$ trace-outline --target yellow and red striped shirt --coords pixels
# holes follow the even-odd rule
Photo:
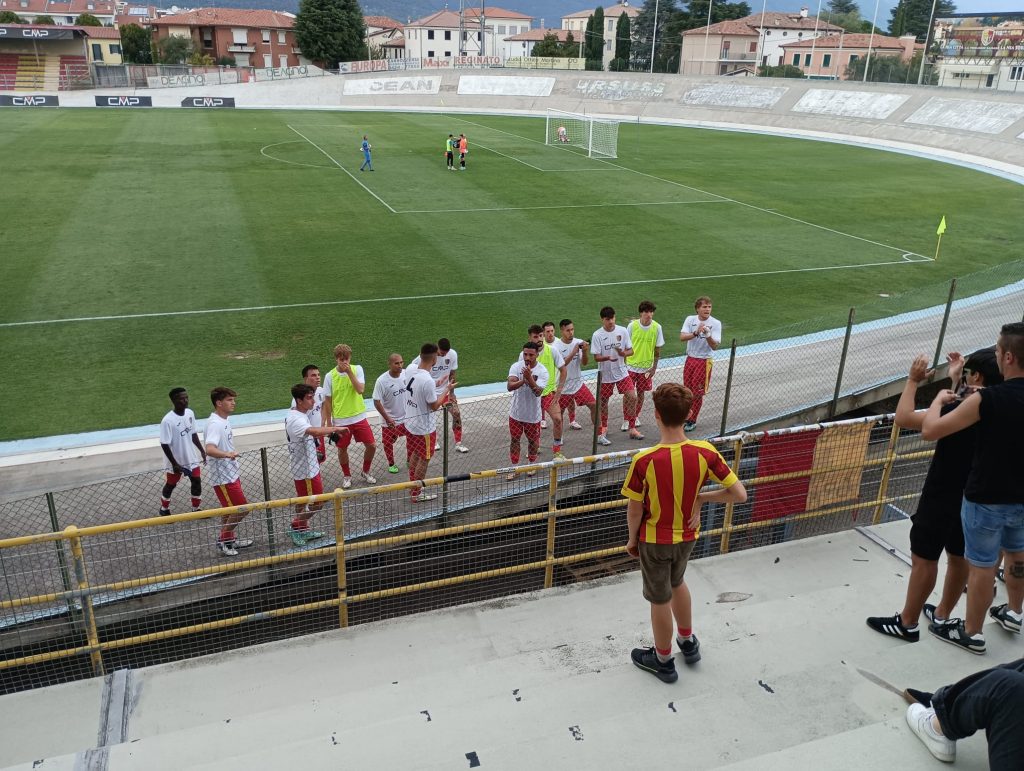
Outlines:
[[[719,452],[708,441],[687,441],[676,444],[659,444],[634,456],[621,492],[624,497],[643,503],[643,514],[639,531],[639,540],[648,543],[671,544],[697,540],[700,529],[700,515],[693,510],[697,494],[709,478],[725,487],[733,485],[738,479]]]

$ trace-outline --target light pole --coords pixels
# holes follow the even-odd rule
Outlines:
[[[707,53],[712,12],[713,0],[709,0],[709,6],[706,29],[705,32],[705,41],[702,65],[702,76],[703,74],[703,65],[707,60]]]
[[[923,73],[928,50],[930,34],[933,28],[937,4],[937,0],[933,0],[928,27],[926,31],[926,37],[922,53],[922,57],[919,69],[917,84],[921,85],[923,81]]]
[[[766,10],[766,6],[767,0],[764,0],[760,16],[759,33],[757,48],[755,55],[755,75],[756,77],[758,65],[760,65],[762,48],[762,39],[765,34],[764,27],[764,18]]]
[[[653,26],[652,31],[652,37],[650,61],[650,67],[649,72],[653,75],[653,71],[655,56],[655,49],[657,33],[657,25],[659,6],[659,0],[656,1]]]
[[[875,8],[872,20],[872,28],[869,40],[868,48],[862,82],[866,83],[867,76],[870,65],[873,43],[876,26],[877,16],[880,0],[876,0]]]

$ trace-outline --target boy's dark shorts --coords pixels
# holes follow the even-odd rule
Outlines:
[[[664,604],[671,601],[673,589],[683,583],[688,560],[696,544],[695,540],[674,544],[652,544],[643,542],[639,542],[639,555],[643,580],[643,595],[650,602],[656,604]]]
[[[944,550],[952,556],[964,557],[965,543],[960,511],[961,499],[951,498],[947,500],[935,500],[922,498],[912,519],[912,526],[910,532],[910,544],[912,553],[928,561],[937,561]]]

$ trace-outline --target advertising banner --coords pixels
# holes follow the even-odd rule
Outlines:
[[[23,107],[58,107],[60,102],[57,95],[0,95],[0,106]]]
[[[180,106],[190,108],[235,108],[235,99],[226,97],[200,97],[187,97],[183,99]]]
[[[134,108],[135,107],[152,107],[152,97],[146,96],[133,96],[122,95],[118,96],[95,96],[96,107]]]

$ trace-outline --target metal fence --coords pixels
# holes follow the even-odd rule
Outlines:
[[[371,621],[573,582],[633,569],[637,564],[624,553],[626,525],[620,488],[634,448],[607,454],[429,478],[422,486],[439,494],[433,502],[411,502],[412,482],[336,491],[308,498],[287,498],[291,482],[280,448],[270,448],[244,457],[242,484],[255,502],[240,507],[100,524],[114,512],[137,515],[154,509],[130,497],[128,485],[102,486],[70,502],[64,529],[0,540],[0,692],[9,692]],[[930,453],[914,434],[897,430],[888,416],[720,438],[715,444],[749,489],[749,500],[742,505],[704,506],[697,558],[836,531],[904,516],[918,495]],[[225,558],[214,548],[222,515],[246,511],[237,535],[255,542],[238,557]],[[287,534],[297,506],[321,504],[311,523],[324,536],[297,547]],[[51,515],[43,505],[35,516],[44,524]],[[338,479],[328,464],[324,466],[331,485]]]

